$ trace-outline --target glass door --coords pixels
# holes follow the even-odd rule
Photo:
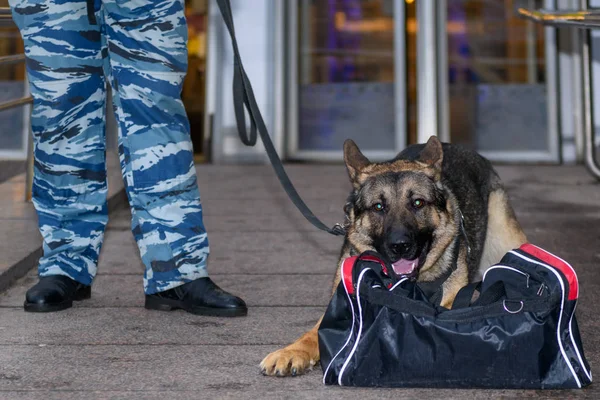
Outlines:
[[[438,121],[438,132],[446,131],[451,142],[469,146],[494,161],[535,162],[559,162],[557,58],[555,30],[521,18],[516,13],[517,7],[554,9],[554,0],[423,0],[419,5],[431,2],[437,7],[436,14],[416,12],[420,24],[438,26],[437,59],[419,68],[419,85],[430,76],[439,76],[437,99],[439,104],[424,113],[419,112],[418,124],[426,124],[434,118]]]
[[[348,138],[352,138],[369,158],[376,159],[390,159],[406,145],[407,114],[406,109],[405,0],[301,0],[288,2],[290,19],[289,23],[288,96],[288,140],[287,147],[289,159],[341,160],[343,141]]]

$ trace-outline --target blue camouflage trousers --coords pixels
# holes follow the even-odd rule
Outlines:
[[[28,79],[34,101],[31,120],[34,143],[35,169],[33,187],[33,199],[38,215],[44,253],[39,262],[39,276],[64,275],[89,286],[95,276],[107,220],[107,197],[105,128],[106,84],[111,84],[115,114],[118,122],[120,163],[132,214],[132,230],[145,266],[144,289],[147,294],[164,291],[207,275],[206,264],[209,250],[194,166],[188,119],[181,98],[181,89],[187,69],[187,28],[184,13],[184,0],[95,0],[89,16],[85,0],[10,0],[13,16],[24,41]]]

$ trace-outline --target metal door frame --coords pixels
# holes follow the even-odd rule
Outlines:
[[[424,54],[418,57],[419,63],[417,82],[417,94],[419,107],[417,121],[419,142],[425,141],[429,135],[436,133],[443,140],[449,140],[449,118],[447,108],[449,94],[448,87],[448,57],[446,43],[447,38],[446,29],[446,0],[418,0],[417,5],[417,17],[418,23],[421,39],[417,51]],[[560,162],[559,133],[559,100],[557,35],[555,28],[545,27],[545,42],[547,105],[548,145],[547,151],[520,151],[516,150],[502,151],[479,151],[479,153],[493,161],[508,162]],[[556,9],[556,0],[545,0],[544,5],[546,9],[552,10]],[[431,88],[432,76],[438,79],[436,87]]]
[[[300,150],[298,145],[299,141],[299,58],[298,54],[299,46],[299,23],[298,0],[287,0],[287,13],[288,18],[287,25],[287,60],[286,64],[287,76],[286,90],[287,110],[287,159],[294,159],[316,161],[340,161],[343,157],[342,149],[334,151]],[[375,161],[393,158],[397,153],[406,147],[407,135],[407,112],[406,108],[407,96],[406,71],[406,33],[405,0],[393,0],[394,20],[394,92],[395,128],[396,148],[392,150],[368,150],[364,151],[365,156]]]
[[[446,30],[447,0],[418,0],[416,4],[417,36],[417,66],[416,70],[417,80],[417,143],[425,143],[431,135],[435,135],[445,142],[450,142],[449,125],[449,107],[447,38]],[[419,21],[426,21],[424,24]]]

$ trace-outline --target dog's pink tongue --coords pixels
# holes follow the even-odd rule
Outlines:
[[[411,260],[401,259],[392,264],[392,267],[396,274],[401,275],[409,275],[415,270],[418,263],[418,259]]]

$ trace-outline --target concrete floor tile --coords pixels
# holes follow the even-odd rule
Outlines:
[[[527,398],[569,398],[579,394],[593,395],[597,391],[592,387],[584,392],[576,391],[463,390],[399,389],[369,389],[326,387],[321,383],[321,368],[317,367],[306,375],[294,378],[277,378],[260,376],[257,363],[268,350],[270,346],[174,346],[170,345],[150,346],[125,345],[117,346],[78,346],[74,345],[52,346],[24,346],[14,345],[10,354],[4,352],[0,353],[0,364],[8,366],[3,372],[5,379],[0,379],[0,394],[21,391],[44,391],[53,394],[60,393],[85,395],[87,399],[94,392],[102,399],[120,393],[146,398],[142,394],[154,395],[172,393],[187,398],[193,393],[199,398],[295,398],[306,399],[310,398],[379,399],[452,399]]]
[[[326,306],[330,298],[332,275],[274,275],[270,274],[256,275],[225,275],[213,274],[212,278],[219,286],[228,291],[243,298],[249,306]],[[91,299],[75,303],[75,307],[143,307],[145,297],[143,292],[142,275],[100,275],[94,280]],[[29,275],[18,281],[8,290],[0,295],[0,307],[22,307],[26,290],[37,282],[37,277]]]
[[[246,232],[239,232],[233,235],[227,232],[218,232],[209,233],[210,252],[208,268],[210,274],[249,274],[314,273],[327,274],[333,277],[337,269],[338,260],[342,243],[341,239],[319,232],[263,232],[259,234]],[[144,267],[139,256],[139,252],[132,235],[129,231],[114,231],[109,230],[106,235],[99,262],[98,273],[103,275],[140,273],[144,271]]]
[[[78,307],[55,313],[27,313],[20,307],[2,309],[3,318],[0,322],[0,346],[13,345],[61,345],[66,343],[74,345],[164,345],[168,344],[177,345],[266,345],[277,348],[288,344],[313,327],[325,310],[325,307],[262,307],[250,308],[248,316],[237,318],[221,318],[197,316],[184,312],[161,312],[139,308],[86,308]]]
[[[600,398],[599,390],[594,385],[582,391],[566,391],[379,389],[343,389],[322,386],[320,368],[296,379],[265,378],[258,373],[258,363],[266,354],[295,339],[315,322],[327,305],[342,240],[317,231],[306,222],[286,197],[269,166],[234,166],[202,165],[197,167],[211,249],[209,271],[214,280],[225,289],[242,296],[251,306],[247,318],[224,319],[193,316],[182,311],[166,313],[143,309],[142,266],[131,234],[128,211],[124,210],[112,215],[91,300],[76,303],[74,308],[56,314],[30,314],[22,311],[23,294],[37,279],[34,271],[19,281],[7,292],[0,296],[0,398],[33,399],[159,399],[233,398],[238,399],[286,398],[403,399],[575,398]],[[600,362],[600,325],[595,304],[600,303],[600,276],[597,271],[600,258],[600,188],[583,167],[553,166],[534,167],[502,166],[497,169],[504,179],[517,215],[530,240],[570,262],[577,271],[581,288],[577,314],[586,355],[593,370]],[[330,224],[339,221],[349,186],[344,166],[336,165],[286,165],[292,180],[315,214]]]

